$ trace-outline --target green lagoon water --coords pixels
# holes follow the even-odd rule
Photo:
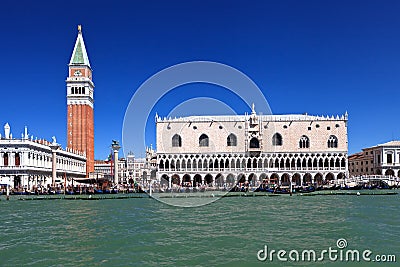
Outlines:
[[[0,207],[0,266],[19,266],[23,265],[42,266],[272,266],[277,265],[312,266],[326,264],[333,266],[367,266],[366,262],[350,263],[329,261],[327,257],[324,262],[281,262],[277,260],[261,262],[257,260],[257,252],[267,245],[269,249],[299,250],[312,249],[318,251],[331,247],[336,248],[336,239],[343,238],[347,240],[347,249],[370,250],[375,254],[396,254],[397,263],[368,263],[375,266],[397,266],[400,259],[400,195],[390,196],[316,196],[282,195],[275,197],[234,197],[224,198],[205,206],[193,208],[180,208],[167,205],[150,198],[102,200],[64,200],[20,201],[15,198],[7,201],[1,196]]]

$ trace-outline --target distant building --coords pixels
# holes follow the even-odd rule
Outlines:
[[[126,163],[124,167],[124,175],[123,180],[129,182],[135,181],[143,183],[143,181],[147,181],[148,179],[148,169],[146,163],[146,159],[144,158],[135,158],[133,154],[129,154],[126,159]]]
[[[253,106],[251,114],[232,116],[194,116],[171,119],[156,117],[157,141],[157,178],[161,183],[185,185],[194,185],[206,184],[210,185],[240,182],[248,182],[255,184],[265,181],[272,183],[287,184],[291,181],[299,185],[316,183],[333,182],[345,178],[348,174],[347,156],[348,150],[347,125],[347,114],[335,117],[331,116],[291,115],[257,115]]]
[[[67,92],[67,147],[74,150],[85,152],[87,157],[86,176],[89,177],[89,173],[94,172],[94,84],[92,80],[92,71],[81,30],[80,24],[78,27],[78,34],[73,51],[69,64],[69,72],[66,80]]]
[[[94,165],[94,172],[95,173],[91,174],[91,178],[97,179],[95,178],[103,178],[107,180],[112,181],[113,179],[113,171],[112,167],[111,160],[95,160]]]
[[[0,184],[8,184],[15,188],[28,189],[40,186],[46,187],[52,185],[52,172],[53,152],[55,152],[56,168],[56,186],[63,185],[66,178],[67,184],[71,184],[72,179],[83,179],[86,175],[86,158],[83,152],[74,151],[68,148],[64,150],[57,144],[55,139],[51,142],[30,137],[26,128],[20,139],[12,138],[9,124],[7,123],[4,128],[5,134],[0,139]]]
[[[400,177],[400,141],[391,141],[386,143],[377,145],[372,147],[362,149],[362,152],[357,153],[352,155],[348,157],[349,165],[349,172],[350,176],[372,175],[376,175],[395,176]]]
[[[148,164],[146,158],[137,158],[131,153],[129,153],[126,158],[119,158],[118,163],[118,174],[119,180],[121,184],[132,184],[136,182],[140,182],[141,184],[148,183],[150,180],[151,169],[150,169]],[[110,158],[106,160],[96,160],[94,165],[95,169],[94,178],[98,174],[107,179],[113,181],[114,177],[113,170],[114,170],[113,165],[114,163],[110,156]]]

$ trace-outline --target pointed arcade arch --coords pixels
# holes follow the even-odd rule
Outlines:
[[[286,173],[284,173],[281,178],[281,184],[285,186],[289,185],[290,183],[290,175]]]
[[[334,181],[335,179],[335,177],[333,173],[329,173],[325,176],[325,180],[328,181]]]
[[[300,186],[301,184],[301,177],[299,173],[295,173],[292,178],[292,182],[296,184],[294,185]]]
[[[232,173],[228,175],[226,179],[227,186],[230,187],[234,186],[235,184],[235,177]]]
[[[172,177],[172,184],[175,184],[180,185],[180,176],[178,174],[174,174]]]
[[[161,176],[160,183],[160,185],[163,186],[168,186],[169,184],[170,177],[168,175],[164,174]],[[132,178],[132,182],[133,184],[133,180]]]
[[[217,186],[222,187],[224,184],[224,176],[220,173],[216,175],[215,179],[215,183]]]
[[[323,181],[323,177],[321,173],[317,173],[314,177],[314,180],[317,185],[321,185]]]
[[[312,175],[310,173],[306,173],[305,175],[304,173],[303,180],[303,184],[306,185],[311,185],[312,183]]]
[[[189,174],[185,174],[182,179],[182,185],[185,186],[192,186],[191,182],[191,178]]]
[[[193,182],[194,182],[194,186],[197,187],[201,185],[202,183],[202,178],[200,174],[196,174],[194,177]]]
[[[211,183],[212,185],[214,179],[212,175],[210,174],[208,174],[206,175],[204,180],[207,185],[211,186]]]
[[[273,184],[278,184],[279,178],[280,178],[278,174],[277,173],[273,173],[270,178],[270,183]]]
[[[337,179],[344,179],[345,178],[345,174],[342,172],[341,172],[337,175]]]

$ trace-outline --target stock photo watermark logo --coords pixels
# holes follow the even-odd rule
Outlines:
[[[201,83],[215,85],[225,89],[240,99],[248,106],[250,111],[254,103],[258,111],[266,115],[272,114],[268,103],[263,93],[249,77],[240,71],[230,66],[221,63],[206,61],[193,61],[175,65],[162,70],[152,76],[143,83],[135,92],[129,103],[125,113],[122,132],[122,147],[125,153],[132,151],[145,151],[149,144],[146,145],[146,125],[149,119],[159,125],[156,133],[157,167],[159,163],[159,155],[168,153],[168,149],[165,145],[171,143],[171,137],[168,133],[168,129],[169,114],[157,114],[154,119],[149,117],[157,103],[168,93],[175,88],[185,85],[196,83]],[[210,193],[208,197],[177,198],[160,194],[155,192],[152,197],[165,203],[176,206],[192,207],[204,205],[212,202],[219,198]],[[170,187],[173,181],[173,178],[179,176],[172,172],[165,174],[158,172],[150,184],[146,185],[150,188],[159,188],[161,183],[166,184]],[[190,100],[194,101],[206,98],[211,99],[228,107],[233,111],[236,109],[229,104],[229,99],[216,99],[205,95],[201,97],[188,98],[175,106],[170,108],[171,111]],[[182,126],[178,129],[173,129],[178,134],[193,128],[190,121],[183,121]],[[199,150],[199,155],[204,151],[211,154],[215,148],[213,141],[210,139],[206,149]],[[225,136],[229,134],[223,122],[217,122],[219,129],[223,129]],[[184,149],[179,149],[173,156],[185,154]],[[174,162],[181,164],[187,158],[178,160],[174,158]],[[213,118],[209,117],[209,121],[213,122]],[[176,142],[182,142],[178,138]],[[228,154],[231,151],[223,151]],[[177,165],[174,169],[178,171]],[[177,178],[182,180],[182,177]]]
[[[264,262],[271,262],[275,261],[286,262],[321,262],[325,261],[338,262],[371,262],[392,263],[396,262],[396,254],[374,254],[370,249],[360,250],[347,248],[348,244],[346,239],[341,238],[337,240],[335,247],[328,247],[327,249],[317,250],[310,249],[298,250],[293,249],[291,250],[282,249],[278,250],[268,248],[268,244],[263,246],[265,247],[257,252],[257,260]]]

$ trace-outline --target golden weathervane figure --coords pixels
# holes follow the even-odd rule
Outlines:
[[[80,34],[82,30],[82,26],[80,25],[78,25],[78,30]]]

